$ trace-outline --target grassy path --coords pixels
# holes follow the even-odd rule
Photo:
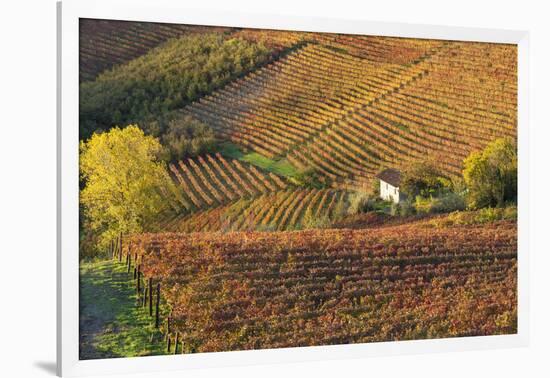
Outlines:
[[[227,157],[240,160],[256,166],[269,172],[272,172],[276,174],[290,179],[294,177],[298,174],[298,170],[286,159],[274,160],[255,152],[250,152],[244,153],[236,144],[229,142],[225,142],[221,147],[221,154]]]
[[[151,337],[155,332],[153,320],[145,309],[137,306],[133,280],[129,278],[124,265],[107,261],[80,263],[80,320],[79,324],[80,338],[80,359],[89,359],[138,356],[163,354],[163,342],[151,342]]]

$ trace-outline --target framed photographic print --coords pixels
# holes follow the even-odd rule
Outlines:
[[[58,375],[161,371],[194,368],[520,346],[528,342],[528,223],[527,32],[494,30],[190,10],[173,1],[59,2],[58,6],[58,197]]]

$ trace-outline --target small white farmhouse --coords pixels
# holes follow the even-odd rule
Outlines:
[[[400,193],[399,187],[401,179],[401,174],[398,170],[389,168],[391,169],[386,169],[379,173],[377,177],[380,181],[380,197],[384,200],[391,201],[397,204],[401,201],[403,197]]]

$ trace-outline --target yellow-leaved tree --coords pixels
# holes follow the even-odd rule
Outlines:
[[[468,200],[470,208],[501,207],[508,203],[517,201],[517,149],[516,142],[510,138],[499,138],[488,144],[484,150],[471,153],[465,160],[463,173],[465,182],[468,189]]]
[[[83,234],[93,233],[97,249],[106,250],[109,243],[120,233],[135,233],[150,229],[158,220],[159,214],[169,209],[171,205],[170,195],[174,193],[174,187],[163,162],[158,157],[163,149],[156,138],[145,135],[139,127],[131,125],[121,129],[117,127],[103,133],[95,134],[88,140],[80,143],[80,171],[82,186],[80,200],[83,218]]]

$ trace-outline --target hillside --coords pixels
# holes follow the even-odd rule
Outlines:
[[[517,47],[513,45],[305,32],[81,20],[80,151],[80,258],[87,261],[82,270],[86,319],[81,328],[86,356],[127,356],[168,353],[189,353],[508,334],[517,333]],[[146,309],[124,309],[133,302]],[[95,307],[94,292],[103,296]],[[165,349],[157,343],[163,333]],[[129,345],[119,345],[126,336]]]
[[[482,44],[455,42],[440,42],[385,38],[369,38],[382,52],[362,59],[343,48],[335,49],[333,41],[324,46],[323,40],[307,43],[287,56],[190,105],[182,110],[214,128],[221,137],[275,159],[286,158],[298,168],[314,167],[338,187],[359,188],[367,186],[374,173],[386,166],[404,166],[407,162],[430,158],[436,161],[445,173],[454,176],[461,174],[463,160],[470,152],[481,149],[496,137],[507,136],[515,138],[517,103],[516,49],[512,46],[502,45],[488,47]]]
[[[172,205],[179,210],[166,215],[160,222],[159,228],[166,231],[198,232],[203,231],[257,230],[271,231],[321,227],[327,227],[335,220],[342,217],[349,205],[348,198],[352,193],[340,190],[320,189],[299,187],[282,177],[240,160],[227,158],[218,153],[168,164],[172,179],[176,186],[176,200]]]
[[[343,191],[324,189],[306,189],[292,188],[287,190],[268,193],[251,199],[241,199],[224,206],[218,206],[186,216],[173,219],[168,221],[162,225],[162,229],[166,231],[194,232],[217,231],[257,230],[262,231],[279,231],[309,228],[326,228],[334,221],[344,216],[348,205],[347,199],[351,193]]]
[[[80,82],[93,80],[101,73],[114,67],[128,62],[146,53],[151,49],[170,39],[179,37],[186,34],[213,32],[229,32],[228,28],[199,27],[191,25],[107,20],[81,18],[79,26],[80,32],[79,42],[80,46],[79,54]]]
[[[176,333],[183,352],[198,352],[286,347],[511,333],[516,332],[515,288],[516,284],[516,225],[512,222],[498,222],[491,225],[429,229],[403,226],[373,230],[324,230],[278,233],[236,233],[152,234],[138,235],[126,241],[123,251],[130,251],[144,278],[160,284],[171,311],[169,336],[173,341]]]
[[[84,135],[96,129],[104,129],[116,124],[133,122],[146,123],[173,110],[182,117],[190,115],[213,129],[221,140],[229,140],[243,148],[271,159],[288,161],[297,169],[315,168],[336,188],[355,189],[369,187],[373,175],[385,166],[401,167],[412,161],[432,158],[448,176],[461,175],[463,159],[473,151],[481,149],[496,137],[509,136],[515,138],[517,104],[517,52],[514,46],[477,43],[248,29],[230,29],[139,23],[102,25],[101,21],[82,20],[84,29],[95,22],[104,27],[105,33],[86,33],[90,43],[97,39],[109,46],[109,36],[116,40],[138,35],[148,43],[139,41],[141,56],[129,54],[122,60],[96,51],[93,55],[85,43],[80,53],[102,57],[118,68],[81,87],[81,122]],[[216,67],[217,55],[238,54]],[[212,46],[197,55],[193,46],[198,43]],[[186,71],[201,66],[200,71],[190,77]],[[219,37],[213,45],[208,36],[214,34]],[[235,51],[226,49],[235,44],[243,46]],[[186,63],[191,55],[199,64]],[[243,66],[228,63],[239,58]],[[119,50],[106,48],[113,53]]]
[[[112,127],[138,122],[143,126],[145,121],[154,122],[171,111],[187,104],[241,76],[270,60],[272,51],[262,45],[240,39],[228,38],[224,35],[211,32],[189,34],[170,39],[137,58],[103,73],[94,80],[80,83],[80,130],[81,138],[86,138],[96,131],[108,130]]]
[[[304,154],[302,148],[291,154],[291,160],[299,165],[315,165],[337,181],[361,181],[367,177],[358,168],[357,155],[361,154],[361,146],[369,146],[362,151],[372,153],[364,159],[370,158],[375,167],[388,166],[404,166],[409,161],[431,158],[437,161],[443,171],[450,175],[461,175],[462,162],[470,152],[481,149],[488,143],[498,137],[505,136],[515,137],[517,107],[514,50],[504,46],[486,51],[482,45],[453,43],[442,47],[437,53],[414,65],[419,75],[389,93],[383,94],[335,124],[328,127],[308,144]],[[324,155],[320,156],[319,151],[329,151]]]
[[[224,204],[243,198],[257,197],[265,193],[277,191],[286,188],[287,184],[285,180],[271,173],[262,172],[252,165],[241,162],[235,159],[227,159],[218,153],[214,155],[199,156],[195,159],[189,159],[168,165],[173,178],[181,190],[181,200],[188,212]]]
[[[482,149],[495,138],[506,136],[515,138],[516,116],[516,51],[513,46],[397,38],[340,35],[249,29],[224,30],[216,35],[209,28],[187,28],[188,34],[169,40],[160,46],[82,86],[81,127],[85,133],[123,121],[137,121],[149,132],[163,134],[163,125],[154,118],[168,116],[176,121],[191,118],[212,129],[219,140],[245,152],[228,164],[220,154],[233,156],[222,148],[216,154],[169,163],[169,171],[180,191],[174,213],[165,215],[160,223],[173,231],[207,229],[290,229],[303,226],[301,209],[296,211],[295,223],[281,226],[276,219],[262,219],[262,201],[277,201],[282,195],[266,195],[286,188],[293,180],[267,171],[264,164],[285,166],[288,173],[314,169],[323,186],[346,191],[371,191],[374,176],[384,167],[405,167],[412,162],[431,159],[448,178],[462,175],[463,161],[471,152]],[[291,197],[300,198],[305,189],[298,187]],[[246,223],[242,219],[251,212],[260,211]],[[242,66],[229,63],[232,58],[248,63]],[[332,210],[319,216],[331,218]],[[318,224],[327,223],[324,217]]]

